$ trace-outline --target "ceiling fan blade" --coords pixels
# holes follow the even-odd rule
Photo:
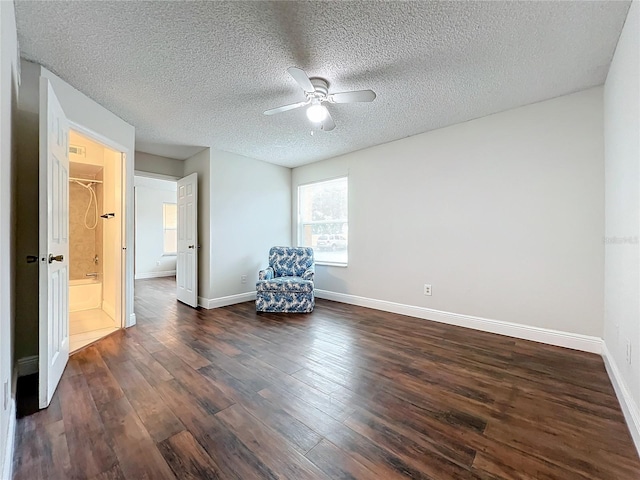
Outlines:
[[[337,93],[329,95],[329,100],[334,103],[343,103],[366,102],[371,102],[376,98],[376,94],[371,90],[363,90],[359,91],[354,91]]]
[[[302,69],[295,67],[289,67],[287,70],[291,76],[299,85],[305,92],[310,93],[314,93],[315,89],[306,73]]]
[[[324,131],[329,131],[333,130],[336,126],[336,125],[331,116],[329,112],[327,110],[327,115],[325,119],[323,121],[321,125],[321,129]]]
[[[303,101],[305,102],[300,102],[283,106],[268,110],[264,112],[264,115],[272,115],[290,110],[304,106],[308,104],[309,102],[307,101]]]

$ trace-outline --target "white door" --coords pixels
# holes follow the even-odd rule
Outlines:
[[[39,220],[39,250],[40,254],[39,283],[39,408],[46,408],[50,402],[69,358],[69,309],[68,305],[69,289],[69,242],[68,227],[69,199],[68,188],[69,166],[68,147],[69,125],[63,110],[47,78],[40,78],[40,110],[39,179],[40,183]]]
[[[177,184],[177,234],[178,238],[177,245],[177,265],[176,269],[177,299],[182,302],[193,307],[197,307],[198,301],[198,273],[197,269],[198,261],[197,202],[198,193],[197,184],[197,172],[179,180]]]

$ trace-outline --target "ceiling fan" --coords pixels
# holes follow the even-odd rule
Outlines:
[[[310,121],[319,125],[322,130],[329,131],[333,130],[336,126],[327,108],[323,103],[340,103],[371,102],[376,98],[376,94],[371,90],[366,90],[343,92],[330,94],[328,91],[328,82],[324,79],[315,77],[310,79],[302,69],[295,67],[290,67],[286,70],[305,92],[306,97],[305,101],[279,107],[265,111],[264,115],[271,115],[306,106],[308,106],[306,113]]]

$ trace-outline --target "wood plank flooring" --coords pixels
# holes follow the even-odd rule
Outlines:
[[[22,417],[18,419],[14,470],[16,479],[363,479],[640,479],[640,463],[611,385],[599,356],[337,303],[319,300],[315,311],[308,315],[257,314],[251,302],[213,310],[194,310],[176,302],[171,278],[136,281],[137,326],[114,334],[72,356],[50,408],[28,415],[34,400],[33,379],[21,378],[18,394]]]

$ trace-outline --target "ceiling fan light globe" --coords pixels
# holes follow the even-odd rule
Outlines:
[[[326,119],[328,115],[328,110],[322,105],[318,104],[314,104],[307,109],[306,114],[309,120],[314,123],[319,123]]]

